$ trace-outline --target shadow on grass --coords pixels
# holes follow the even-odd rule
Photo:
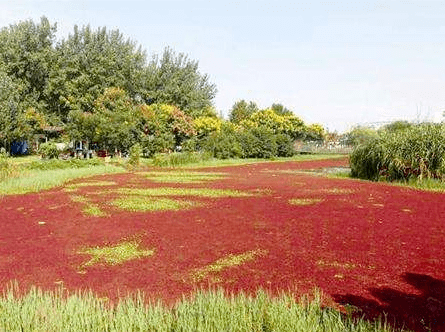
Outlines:
[[[349,294],[343,295],[336,294],[333,297],[336,302],[345,306],[346,309],[350,308],[353,316],[361,317],[372,320],[383,314],[386,316],[387,322],[395,328],[416,331],[445,331],[445,281],[437,279],[427,275],[411,273],[406,273],[402,275],[404,281],[418,289],[420,295],[404,293],[391,288],[369,288],[370,292],[379,302],[362,297]]]

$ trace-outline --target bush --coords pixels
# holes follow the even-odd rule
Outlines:
[[[357,146],[353,151],[350,157],[351,171],[353,176],[366,179],[375,180],[383,177],[389,180],[408,180],[411,178],[434,178],[445,179],[445,126],[438,124],[420,124],[408,127],[404,126],[399,130],[383,131],[378,138],[370,140]]]
[[[41,144],[39,148],[39,154],[43,157],[41,158],[50,159],[57,159],[59,155],[59,151],[55,143],[51,142],[48,142]]]
[[[175,167],[179,166],[193,163],[197,163],[211,159],[212,157],[209,153],[193,152],[174,152],[176,153],[162,154],[155,154],[153,158],[153,165],[163,167]]]
[[[142,149],[139,143],[135,144],[136,145],[131,146],[129,153],[129,157],[128,164],[132,167],[138,167],[140,164],[140,156],[142,152]]]
[[[9,157],[7,153],[3,151],[1,151],[0,154],[0,181],[1,181],[8,178],[12,173],[12,166],[9,160]]]
[[[48,160],[34,161],[27,165],[26,169],[35,170],[55,170],[53,169],[84,168],[94,166],[102,165],[105,163],[101,159],[97,158],[92,159],[72,159],[66,160],[52,159]]]
[[[277,145],[277,156],[280,157],[290,157],[294,155],[295,154],[294,143],[293,139],[289,136],[285,134],[279,134],[275,136],[275,140]]]
[[[221,131],[215,132],[209,136],[205,139],[203,145],[203,149],[214,157],[219,159],[238,158],[242,156],[242,148],[237,134],[233,128],[229,127],[223,127]]]
[[[152,135],[144,137],[141,142],[142,146],[142,151],[145,157],[151,157],[157,153],[165,153],[174,150],[175,144],[175,138],[173,134],[167,132],[165,133],[160,133],[156,135]]]
[[[256,128],[254,127],[243,132],[240,137],[240,142],[243,152],[243,158],[271,158],[277,155],[277,145],[275,136],[272,131],[264,127],[260,127]]]

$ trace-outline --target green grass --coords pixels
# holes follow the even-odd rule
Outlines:
[[[163,187],[158,188],[148,188],[144,189],[130,188],[121,188],[114,190],[110,191],[125,195],[153,196],[192,196],[212,198],[227,197],[248,197],[254,194],[237,190],[223,189],[201,188],[183,188]]]
[[[35,170],[29,171],[19,177],[10,179],[0,182],[0,195],[23,194],[36,192],[64,185],[66,183],[71,180],[95,175],[111,173],[121,173],[126,171],[123,168],[106,165],[99,165],[90,167],[42,170]]]
[[[136,241],[125,241],[115,245],[97,247],[83,248],[76,253],[92,256],[89,260],[82,265],[83,268],[91,266],[98,264],[111,265],[119,265],[131,260],[152,256],[154,254],[154,250],[152,249],[149,250],[140,248],[140,244]]]
[[[138,173],[150,179],[151,181],[161,183],[200,183],[218,180],[225,178],[227,174],[221,173],[201,172],[183,171],[175,172],[144,172]]]
[[[322,308],[320,297],[317,292],[315,299],[310,301],[305,298],[297,300],[290,294],[283,294],[275,298],[270,297],[263,291],[258,291],[254,297],[243,294],[226,296],[222,290],[208,291],[199,291],[190,298],[179,301],[172,307],[167,307],[160,303],[147,305],[143,299],[143,294],[123,298],[117,303],[110,303],[102,298],[97,298],[90,292],[78,292],[65,297],[63,290],[45,292],[33,287],[24,297],[20,296],[12,288],[0,298],[0,331],[19,332],[43,331],[48,332],[68,331],[75,332],[161,331],[193,331],[197,332],[234,331],[319,332],[325,331],[336,332],[389,332],[394,331],[381,321],[373,323],[360,320],[356,321],[330,308]]]
[[[243,159],[221,159],[209,158],[197,159],[195,160],[192,158],[181,163],[175,163],[163,162],[154,163],[147,159],[142,162],[146,165],[151,165],[164,167],[187,168],[214,167],[234,166],[258,163],[276,162],[299,161],[305,161],[318,160],[333,159],[344,158],[347,156],[340,154],[298,154],[292,157],[282,157],[270,159],[253,158]]]
[[[198,268],[194,270],[191,274],[191,278],[195,283],[204,279],[210,274],[217,273],[225,269],[241,265],[246,262],[254,260],[257,256],[265,256],[268,251],[259,249],[257,250],[253,250],[240,254],[236,255],[230,254],[225,257],[221,258],[210,264],[204,267]]]
[[[137,196],[127,196],[129,197],[119,198],[112,201],[111,204],[121,209],[134,212],[164,211],[168,210],[172,211],[176,211],[188,209],[201,206],[200,203],[190,201],[165,198],[157,198],[149,197],[149,198]]]

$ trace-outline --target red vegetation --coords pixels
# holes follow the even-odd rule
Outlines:
[[[0,288],[5,289],[11,280],[17,280],[23,289],[33,284],[48,290],[63,285],[67,290],[92,289],[100,295],[113,298],[140,289],[150,297],[171,301],[198,287],[221,286],[230,291],[244,290],[253,291],[260,287],[276,292],[291,291],[298,295],[311,292],[317,286],[332,300],[358,315],[373,318],[385,312],[390,323],[419,331],[440,331],[445,329],[445,261],[443,220],[445,215],[444,194],[348,179],[334,179],[298,171],[333,166],[346,166],[347,159],[309,162],[264,163],[207,170],[228,173],[228,178],[204,184],[180,184],[176,186],[238,189],[255,192],[256,196],[236,198],[189,198],[205,201],[205,207],[176,212],[133,213],[115,210],[106,204],[110,197],[94,194],[104,188],[81,187],[78,192],[105,209],[112,216],[104,217],[84,216],[81,204],[72,202],[69,193],[60,188],[36,194],[4,197],[1,201],[0,228]],[[143,247],[156,249],[155,256],[127,262],[121,265],[88,267],[86,273],[79,273],[79,266],[89,258],[75,252],[83,247],[117,243],[125,239],[138,239]],[[239,265],[210,274],[196,285],[189,276],[192,272],[231,254],[240,254],[258,249],[268,253]],[[112,180],[123,186],[152,187],[172,185],[156,184],[136,174],[97,176],[101,180]],[[311,204],[290,204],[289,199],[315,198]]]

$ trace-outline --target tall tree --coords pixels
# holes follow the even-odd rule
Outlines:
[[[291,115],[292,113],[292,111],[287,108],[283,105],[279,103],[273,103],[271,107],[270,107],[276,114],[281,115]]]
[[[235,103],[230,111],[229,116],[231,122],[235,123],[239,123],[244,120],[248,119],[252,114],[258,111],[259,111],[259,109],[256,103],[251,101],[248,104],[245,100],[241,100],[236,102]]]
[[[53,62],[54,57],[52,45],[55,37],[56,25],[51,26],[47,18],[42,17],[39,24],[37,24],[30,20],[11,25],[0,30],[0,66],[2,70],[12,81],[17,86],[20,102],[17,112],[23,112],[29,107],[34,107],[40,110],[44,110],[46,105],[45,91],[48,81],[50,68]]]
[[[170,48],[166,48],[161,58],[155,54],[149,63],[145,73],[145,101],[149,104],[155,103],[162,104],[170,104],[176,106],[187,114],[195,118],[203,115],[207,115],[211,106],[217,90],[215,85],[210,82],[207,74],[201,74],[198,67],[198,61],[190,60],[187,55],[180,53],[178,54]]]
[[[55,48],[57,61],[53,64],[49,85],[47,91],[50,108],[64,120],[71,109],[78,109],[89,112],[93,109],[95,100],[108,88],[117,86],[123,88],[132,99],[139,99],[142,93],[142,77],[146,62],[146,55],[133,41],[124,38],[118,30],[107,31],[105,27],[92,31],[90,26],[85,26],[80,29],[76,25],[73,32]]]

